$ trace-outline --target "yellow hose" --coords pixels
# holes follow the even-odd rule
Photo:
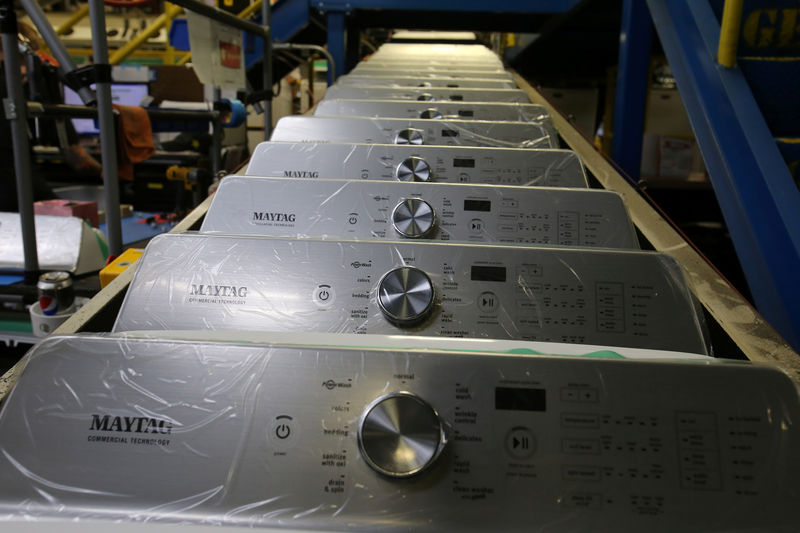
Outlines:
[[[183,12],[183,8],[172,4],[167,4],[166,11],[153,21],[153,23],[143,30],[134,38],[118,50],[110,57],[110,65],[117,65],[130,55],[163,27],[169,23],[174,18]]]
[[[742,14],[743,0],[726,0],[724,6],[720,34],[720,39],[718,49],[718,62],[723,66],[729,68],[733,68],[736,63],[739,36]]]
[[[55,31],[57,35],[63,35],[73,27],[81,20],[88,15],[89,11],[89,4],[85,4],[69,17],[62,25],[58,27]]]

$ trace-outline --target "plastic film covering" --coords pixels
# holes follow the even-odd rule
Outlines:
[[[334,86],[348,86],[357,85],[370,86],[393,87],[474,88],[501,89],[514,89],[518,86],[511,80],[476,78],[455,78],[444,75],[437,77],[395,76],[364,75],[348,74],[338,78]]]
[[[551,119],[543,107],[537,104],[514,103],[458,102],[444,101],[428,102],[412,100],[326,99],[317,104],[313,116],[351,116],[395,118],[494,121],[511,121],[532,122],[544,125],[552,132],[553,128]]]
[[[513,81],[513,77],[509,72],[501,71],[463,70],[449,70],[445,71],[428,67],[424,68],[405,68],[401,67],[393,68],[368,68],[365,66],[352,70],[348,75],[359,76],[371,76],[384,77],[388,76],[397,77],[407,77],[411,72],[416,79],[423,80],[430,78],[435,78],[448,77],[456,79],[469,78],[475,78],[491,80],[496,80]]]
[[[94,230],[81,219],[74,217],[35,215],[37,250],[40,270],[58,270],[71,272],[75,274],[99,270],[105,264],[105,255],[102,250],[106,247],[105,241],[101,234]],[[0,212],[0,268],[11,269],[24,269],[24,261],[20,217],[18,213]]]
[[[411,61],[361,62],[351,71],[358,74],[396,72],[403,72],[407,75],[410,72],[448,74],[455,73],[470,77],[505,77],[509,74],[499,66],[475,63],[463,64],[443,64],[443,62],[423,61],[415,62]]]
[[[23,374],[0,412],[0,518],[47,526],[55,518],[91,527],[98,520],[132,523],[266,527],[309,530],[464,531],[655,532],[796,532],[793,506],[800,497],[800,476],[797,391],[786,376],[772,368],[717,362],[671,362],[320,348],[87,337],[56,337],[35,346]],[[437,427],[439,452],[416,476],[396,480],[373,470],[378,434],[361,430],[377,408],[390,403],[398,393],[417,402]]]
[[[348,86],[334,85],[326,90],[325,99],[366,99],[389,100],[448,101],[483,102],[531,103],[529,98],[525,92],[517,89],[456,88],[419,88],[413,87],[395,88],[372,86],[367,82],[362,85],[352,85]]]
[[[152,240],[143,255],[112,331],[191,329],[332,332],[370,334],[404,334],[564,342],[707,353],[701,322],[678,265],[668,256],[652,252],[457,244],[299,240],[168,233]]]
[[[351,117],[299,116],[288,116],[280,119],[274,129],[270,140],[277,141],[322,143],[326,142],[351,143],[497,147],[525,149],[536,148],[542,149],[558,147],[558,141],[549,124],[526,122],[408,119]]]
[[[613,192],[596,190],[376,181],[322,180],[228,176],[222,182],[202,223],[201,232],[243,235],[262,235],[282,237],[363,240],[395,240],[410,239],[519,244],[553,244],[571,246],[638,248],[638,239],[621,197]]]
[[[364,144],[263,142],[256,146],[245,173],[251,176],[338,179],[384,180],[407,180],[449,183],[493,184],[498,185],[589,188],[583,164],[579,156],[570,150],[546,149],[518,149],[510,148]]]

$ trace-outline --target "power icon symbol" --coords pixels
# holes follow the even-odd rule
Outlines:
[[[280,424],[275,428],[275,433],[278,438],[283,440],[289,437],[291,433],[291,429],[289,425],[285,424]]]
[[[276,416],[270,429],[269,438],[276,444],[280,444],[280,446],[284,446],[293,441],[295,430],[293,417],[284,414],[282,415]]]

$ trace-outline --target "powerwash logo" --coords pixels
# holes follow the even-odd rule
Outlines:
[[[245,304],[249,289],[245,286],[219,285],[191,284],[188,297],[186,302],[193,303],[209,303],[232,304]]]
[[[149,417],[133,417],[92,414],[89,429],[91,433],[88,437],[89,442],[116,444],[149,445],[168,446],[171,440],[163,437],[172,434],[173,424],[168,420]]]

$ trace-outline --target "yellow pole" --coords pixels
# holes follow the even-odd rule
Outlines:
[[[718,50],[718,61],[723,67],[731,68],[735,67],[737,54],[739,33],[742,15],[742,0],[725,0],[723,11]]]
[[[117,65],[120,63],[174,18],[183,12],[183,8],[175,5],[167,3],[166,10],[149,26],[137,35],[137,36],[115,52],[111,57],[109,61],[111,65]]]
[[[262,4],[262,0],[256,0],[256,1],[243,10],[237,14],[237,18],[246,19],[253,15],[257,10],[259,10]],[[192,56],[190,51],[176,63],[180,66],[184,65],[190,61]]]
[[[63,35],[73,27],[81,20],[88,15],[89,11],[89,7],[88,3],[82,6],[65,21],[62,25],[58,27],[55,31],[57,35]]]

